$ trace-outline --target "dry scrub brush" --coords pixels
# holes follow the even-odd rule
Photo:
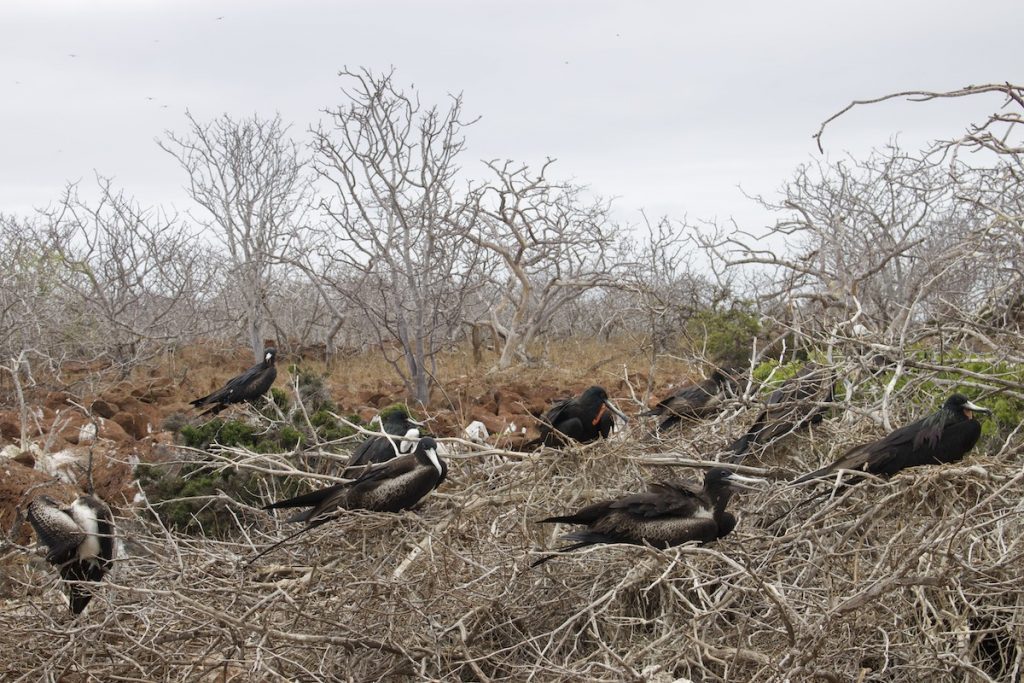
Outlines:
[[[788,488],[790,474],[829,458],[836,445],[876,438],[880,429],[860,417],[848,424],[838,415],[747,462],[747,470],[776,479],[772,487],[733,498],[740,525],[731,535],[708,547],[686,546],[663,551],[637,546],[598,546],[559,557],[538,569],[528,568],[536,553],[556,547],[559,531],[536,525],[535,520],[672,477],[701,478],[701,467],[756,411],[738,400],[717,420],[656,441],[637,426],[611,440],[558,453],[515,454],[449,441],[450,478],[415,511],[395,515],[348,512],[248,565],[254,553],[293,530],[265,512],[219,497],[237,516],[239,532],[231,542],[179,535],[162,526],[150,506],[117,519],[125,552],[84,616],[70,619],[52,571],[22,548],[9,549],[4,564],[24,566],[0,608],[0,678],[6,681],[478,680],[710,681],[835,680],[1016,681],[1024,670],[1024,473],[1017,429],[998,437],[957,465],[910,470],[888,482],[870,480],[780,517],[814,492],[830,490],[830,482]],[[226,449],[209,455],[210,464],[294,473],[295,457]],[[273,476],[266,476],[266,499],[276,496]]]

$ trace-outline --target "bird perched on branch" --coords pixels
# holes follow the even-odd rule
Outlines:
[[[370,467],[357,480],[337,484],[305,494],[267,505],[262,509],[307,508],[287,518],[286,522],[304,522],[307,526],[258,554],[250,563],[287,541],[336,517],[339,509],[360,509],[383,512],[398,512],[412,507],[444,481],[448,470],[447,465],[437,453],[438,444],[432,437],[421,438],[413,452]]]
[[[746,433],[732,444],[733,462],[740,463],[752,445],[764,446],[793,431],[822,421],[826,408],[820,403],[831,403],[834,399],[834,375],[832,371],[815,363],[808,363],[795,375],[770,394],[766,406]]]
[[[39,539],[48,548],[47,561],[58,567],[62,579],[67,582],[70,610],[75,615],[80,614],[91,600],[93,591],[86,582],[100,582],[112,566],[114,558],[114,523],[110,509],[105,502],[93,495],[82,495],[66,508],[61,508],[59,503],[52,498],[44,495],[37,498],[30,503],[27,516]]]
[[[667,397],[663,399],[653,408],[640,414],[643,416],[654,416],[665,417],[657,427],[661,432],[674,427],[684,420],[697,420],[711,415],[720,405],[723,394],[736,384],[736,380],[727,372],[716,368],[710,377],[698,383],[693,383],[683,386]]]
[[[566,438],[582,443],[588,443],[599,438],[607,438],[614,427],[614,416],[618,416],[624,421],[628,421],[628,417],[612,404],[605,389],[599,386],[591,386],[579,396],[558,401],[540,417],[540,436],[524,445],[524,449],[542,446],[560,447],[566,445]]]
[[[574,543],[558,550],[564,552],[596,544],[619,543],[640,544],[647,543],[656,547],[665,548],[691,541],[710,542],[729,534],[736,526],[736,517],[725,509],[734,490],[765,483],[762,479],[741,476],[725,468],[713,468],[706,473],[702,487],[690,482],[652,484],[648,491],[590,505],[573,514],[546,518],[537,523],[562,523],[586,525],[588,529],[565,535],[562,540]],[[548,555],[534,562],[531,566],[537,566],[556,556]]]
[[[991,411],[973,403],[961,394],[952,394],[939,410],[906,426],[897,429],[881,439],[855,447],[831,464],[793,480],[794,484],[822,477],[842,469],[859,471],[888,478],[905,468],[956,462],[962,459],[976,444],[981,434],[981,424],[974,418],[974,413],[990,413]]]
[[[388,410],[381,420],[382,429],[388,436],[373,436],[364,441],[353,453],[342,477],[351,478],[361,473],[367,465],[384,462],[399,456],[413,452],[423,424],[411,418],[407,407],[400,405]],[[404,437],[400,439],[390,438],[392,436]]]
[[[267,348],[264,353],[264,360],[251,367],[240,375],[229,380],[224,386],[208,395],[191,401],[190,404],[197,407],[212,406],[199,415],[204,416],[211,413],[215,415],[232,403],[251,402],[263,396],[271,387],[277,376],[277,371],[275,363],[277,352],[275,348]]]

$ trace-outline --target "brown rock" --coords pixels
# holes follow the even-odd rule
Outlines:
[[[4,439],[13,441],[20,438],[21,434],[20,427],[16,422],[6,419],[0,421],[0,434]]]
[[[112,418],[120,409],[118,406],[102,399],[97,399],[91,404],[90,409],[94,414],[107,419]]]
[[[478,421],[484,424],[488,431],[492,435],[497,434],[505,430],[507,426],[507,422],[501,417],[491,413],[483,407],[475,407],[470,411],[469,418],[469,422]]]
[[[11,459],[14,462],[30,468],[35,467],[35,458],[32,452],[28,450],[25,450],[18,454],[18,455]]]
[[[60,430],[59,437],[70,444],[78,444],[82,434],[82,427],[91,423],[83,417],[79,415],[74,415],[69,417],[68,421]]]
[[[69,408],[68,399],[74,400],[73,396],[66,392],[48,392],[44,398],[44,406],[48,408],[56,410]]]
[[[112,420],[100,419],[99,436],[102,439],[106,439],[120,443],[128,442],[133,439],[121,425]]]
[[[375,390],[365,390],[359,392],[357,395],[358,402],[364,405],[379,407],[384,404],[387,398],[387,395]]]
[[[132,413],[121,411],[116,414],[111,418],[113,422],[121,426],[128,435],[137,440],[145,438],[151,431],[152,424],[146,416],[140,413]]]
[[[174,394],[176,388],[171,378],[167,377],[159,377],[152,380],[144,386],[138,387],[131,391],[131,395],[143,402],[149,404],[160,403]]]

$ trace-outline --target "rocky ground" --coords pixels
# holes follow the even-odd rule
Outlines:
[[[71,368],[60,378],[27,390],[25,413],[12,400],[0,409],[0,527],[16,542],[25,543],[31,533],[22,516],[26,504],[44,492],[68,501],[87,487],[86,469],[91,455],[94,491],[115,508],[132,505],[139,490],[132,472],[138,463],[159,463],[172,458],[177,429],[184,424],[199,424],[204,421],[187,401],[213,390],[252,363],[247,350],[213,351],[192,348],[172,359],[137,369],[130,377],[116,381],[95,368]],[[656,394],[694,374],[677,362],[675,373],[654,384],[645,373],[586,372],[587,368],[550,366],[499,373],[465,364],[454,370],[435,393],[430,407],[417,409],[417,416],[429,419],[429,430],[438,436],[461,437],[472,421],[484,424],[492,442],[511,449],[536,435],[536,418],[553,400],[576,393],[593,383],[602,383],[629,413],[638,410],[637,391]],[[404,388],[374,354],[369,357],[338,362],[331,370],[318,361],[282,355],[276,385],[292,394],[293,372],[300,368],[322,375],[338,413],[368,422],[379,410],[406,399]],[[618,360],[640,360],[628,345]],[[243,417],[247,408],[235,407],[221,415]],[[358,375],[349,368],[361,367]]]

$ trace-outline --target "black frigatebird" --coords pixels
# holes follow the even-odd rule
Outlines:
[[[677,425],[684,420],[689,421],[698,420],[710,415],[720,407],[724,393],[736,385],[736,380],[726,371],[716,368],[710,377],[698,383],[687,384],[659,402],[655,407],[641,414],[641,416],[654,416],[665,417],[658,426],[659,431],[664,431]]]
[[[827,408],[819,404],[833,402],[835,378],[832,371],[815,363],[808,363],[795,375],[770,394],[766,406],[746,433],[732,444],[732,462],[740,463],[752,445],[764,446],[785,435],[808,425],[820,423]]]
[[[582,443],[588,443],[599,438],[607,438],[614,427],[614,415],[628,422],[627,416],[611,403],[606,390],[599,386],[591,386],[579,396],[558,401],[541,416],[540,436],[524,445],[524,449],[544,445],[557,448],[566,445],[566,438]]]
[[[372,436],[360,444],[353,453],[342,476],[346,478],[353,478],[362,472],[367,465],[384,462],[399,456],[413,452],[423,423],[412,419],[406,406],[397,406],[388,412],[381,422],[383,430],[387,436]],[[394,439],[390,436],[404,437],[400,439]]]
[[[545,518],[538,523],[564,523],[586,525],[588,529],[566,535],[561,540],[574,542],[558,551],[565,552],[596,544],[618,543],[639,544],[647,543],[655,547],[664,548],[691,541],[710,542],[729,534],[736,526],[736,517],[725,509],[734,490],[764,483],[761,479],[740,476],[725,468],[713,468],[706,473],[702,487],[690,482],[652,484],[647,491],[589,505],[574,514]],[[548,554],[530,565],[537,566],[556,556]]]
[[[216,414],[231,404],[242,402],[251,402],[261,397],[269,390],[276,378],[277,372],[275,363],[277,352],[275,348],[267,348],[264,353],[264,360],[251,367],[240,375],[231,379],[221,388],[203,397],[194,400],[189,403],[195,407],[212,406],[199,415],[204,416],[211,413]]]
[[[962,459],[976,444],[981,434],[981,425],[974,417],[975,413],[990,413],[991,411],[973,403],[963,395],[957,393],[950,396],[939,410],[906,426],[896,429],[881,439],[854,447],[830,465],[797,478],[793,484],[819,478],[840,470],[856,470],[887,478],[906,468],[956,462]]]
[[[49,496],[43,495],[30,502],[27,516],[39,539],[48,549],[46,560],[58,567],[62,579],[68,583],[69,606],[72,613],[77,616],[86,608],[92,597],[91,589],[85,582],[100,582],[111,567],[114,559],[114,522],[109,506],[95,495],[82,495],[66,508],[62,508],[58,502]]]
[[[256,555],[250,563],[287,541],[336,517],[340,509],[359,509],[383,512],[398,512],[412,507],[444,481],[448,470],[447,465],[438,454],[438,444],[433,438],[423,437],[417,444],[414,452],[371,466],[356,480],[337,484],[267,505],[262,509],[305,508],[288,518],[286,522],[305,522],[306,527],[278,542]]]

